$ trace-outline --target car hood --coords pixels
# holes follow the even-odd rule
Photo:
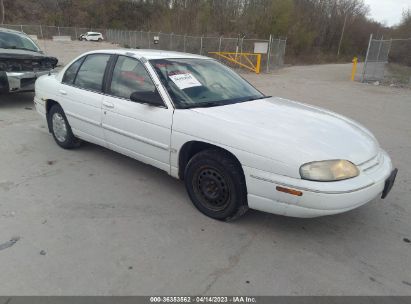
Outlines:
[[[38,59],[51,58],[55,58],[44,54],[38,52],[26,50],[12,49],[8,49],[0,48],[0,58],[3,59],[21,59],[25,60],[26,59]]]
[[[44,54],[32,51],[25,50],[11,49],[0,49],[0,70],[8,72],[26,71],[41,70],[50,70],[56,67],[58,59],[54,57],[48,56]]]
[[[194,132],[203,133],[199,128],[206,128],[213,133],[213,140],[240,150],[254,153],[263,157],[291,164],[300,165],[307,162],[334,159],[346,159],[358,165],[372,158],[378,153],[379,147],[377,140],[365,127],[345,117],[323,109],[300,103],[276,97],[223,106],[204,108],[195,108],[190,110],[205,118],[195,117],[193,123],[200,126]],[[202,120],[206,122],[207,126],[199,125]],[[204,134],[196,134],[201,136],[211,137]]]

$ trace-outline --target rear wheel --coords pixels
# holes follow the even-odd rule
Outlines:
[[[48,114],[48,122],[54,138],[57,144],[61,147],[65,149],[71,149],[80,146],[80,140],[75,137],[68,122],[63,110],[59,104],[53,105]]]
[[[247,202],[247,194],[244,176],[240,166],[228,153],[218,150],[205,150],[195,155],[189,162],[185,171],[185,185],[188,193],[194,205],[204,214],[215,219],[222,220],[232,220],[237,218],[244,214],[248,209]]]

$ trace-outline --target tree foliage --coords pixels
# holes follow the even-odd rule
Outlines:
[[[392,30],[391,35],[395,38],[409,39],[407,40],[393,41],[391,49],[390,56],[391,61],[405,64],[411,67],[411,10],[406,10],[408,11],[404,11],[402,21],[399,26]]]
[[[101,28],[109,28],[158,31],[202,35],[216,35],[235,36],[242,34],[249,38],[255,37],[266,38],[271,34],[277,37],[287,38],[287,54],[292,58],[297,58],[309,61],[326,59],[335,60],[345,18],[346,28],[340,54],[346,58],[365,54],[370,32],[379,35],[388,31],[382,25],[367,18],[368,9],[362,0],[38,0],[34,1],[20,0],[3,0],[6,12],[5,23],[39,24]],[[405,18],[403,22],[409,26],[409,20]],[[409,28],[405,25],[405,33]]]

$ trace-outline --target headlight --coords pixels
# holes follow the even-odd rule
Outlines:
[[[312,162],[305,164],[300,167],[300,174],[302,179],[310,180],[315,181],[337,181],[351,178],[355,177],[359,175],[359,171],[357,167],[352,163],[346,160],[329,160],[325,161]]]

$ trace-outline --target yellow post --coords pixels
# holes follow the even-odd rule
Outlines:
[[[352,69],[351,80],[354,81],[355,79],[356,72],[357,68],[358,58],[356,57],[354,57],[352,61],[353,64]]]
[[[257,58],[256,69],[256,74],[259,74],[260,73],[261,61],[261,54],[257,54]]]

